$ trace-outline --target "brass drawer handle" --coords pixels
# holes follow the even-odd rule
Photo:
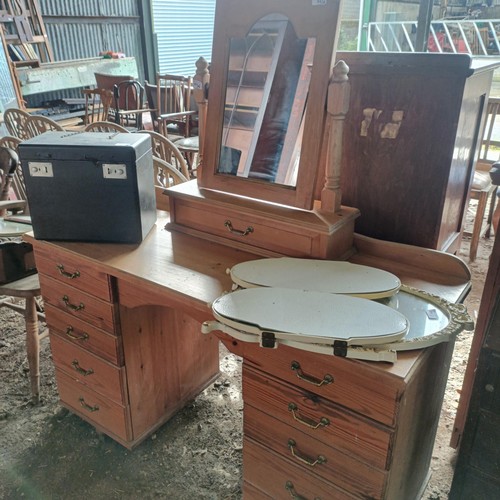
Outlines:
[[[319,464],[323,464],[327,462],[327,460],[324,456],[320,455],[315,459],[309,458],[310,457],[301,456],[296,449],[296,442],[292,439],[288,439],[288,448],[290,449],[292,456],[301,462],[312,467],[313,467]]]
[[[318,379],[309,375],[304,374],[301,369],[299,362],[293,360],[291,364],[291,369],[296,372],[298,378],[315,386],[320,387],[323,385],[327,385],[333,382],[334,380],[332,376],[328,374],[324,375],[323,379],[321,380]]]
[[[73,273],[68,272],[64,270],[64,266],[61,264],[57,264],[56,266],[59,271],[60,274],[65,277],[69,279],[74,279],[80,277],[80,273],[78,270]]]
[[[73,334],[74,330],[72,326],[67,326],[65,334],[70,338],[76,340],[82,341],[86,341],[89,337],[89,336],[86,332],[82,332],[82,335],[77,335]]]
[[[94,373],[94,370],[92,369],[86,370],[80,367],[78,360],[77,361],[76,359],[72,361],[72,365],[76,371],[84,376],[86,376],[90,375]]]
[[[90,412],[94,412],[99,410],[99,406],[96,405],[92,406],[88,405],[85,401],[83,397],[80,397],[79,400],[81,406]]]
[[[285,489],[289,492],[292,499],[297,500],[307,500],[307,498],[301,495],[296,492],[293,484],[290,480],[285,483]],[[318,497],[315,497],[314,500],[322,500]]]
[[[224,224],[225,227],[233,234],[235,234],[239,236],[245,236],[251,233],[253,233],[254,229],[252,226],[248,226],[245,230],[242,230],[234,229],[230,220],[226,220]]]
[[[78,311],[84,309],[85,305],[82,303],[78,304],[80,305],[75,305],[69,302],[69,297],[66,295],[65,294],[62,298],[63,302],[65,303],[66,307],[74,311]]]
[[[316,429],[320,427],[324,427],[329,425],[330,423],[329,419],[325,417],[322,417],[319,422],[315,422],[315,421],[307,417],[300,416],[297,412],[298,412],[298,407],[294,402],[290,402],[288,406],[288,410],[292,413],[294,420],[312,429]]]

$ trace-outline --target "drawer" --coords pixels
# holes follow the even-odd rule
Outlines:
[[[123,440],[128,441],[132,439],[129,411],[128,407],[120,405],[96,393],[86,386],[73,379],[60,370],[56,369],[56,378],[61,402],[85,420],[97,427],[110,434],[115,435]]]
[[[82,348],[64,340],[56,334],[51,337],[51,347],[54,363],[58,369],[65,372],[72,378],[103,396],[121,404],[126,404],[128,400],[125,389],[125,375],[124,368],[119,368],[101,359]]]
[[[39,277],[44,302],[67,313],[68,314],[103,330],[107,332],[115,332],[117,328],[117,313],[113,304],[99,299],[93,296],[41,274]]]
[[[346,410],[317,395],[278,380],[244,365],[243,372],[243,396],[245,403],[255,407],[311,437],[327,443],[341,451],[349,453],[374,466],[383,469],[389,469],[391,443],[393,434],[390,429]]]
[[[394,427],[399,409],[399,403],[405,388],[405,380],[378,367],[384,363],[373,363],[308,352],[282,345],[275,349],[266,349],[254,344],[234,341],[230,346],[232,351],[244,357],[244,364],[270,374],[278,378],[338,404],[383,424]]]
[[[243,496],[245,500],[282,499],[288,498],[318,500],[353,500],[354,496],[313,475],[307,470],[284,459],[248,437],[244,437],[243,452],[243,469],[244,473]]]
[[[57,335],[77,346],[81,347],[118,366],[123,366],[123,355],[121,342],[121,338],[104,332],[79,319],[64,312],[49,304],[45,304],[45,311],[47,322],[51,335]]]
[[[266,446],[273,451],[311,474],[311,481],[317,476],[354,495],[363,498],[381,498],[385,486],[387,473],[372,467],[319,441],[296,429],[283,423],[253,407],[245,402],[244,422],[243,427],[245,436]]]
[[[58,281],[72,286],[78,289],[107,301],[112,301],[112,294],[110,281],[110,277],[105,273],[97,270],[92,264],[87,262],[80,257],[74,256],[70,253],[55,247],[47,245],[37,245],[35,248],[36,266],[39,273],[50,277]]]
[[[316,235],[303,230],[299,233],[294,226],[287,227],[285,221],[280,227],[271,225],[269,219],[256,215],[254,217],[226,207],[214,207],[178,199],[176,199],[175,212],[175,223],[214,235],[268,250],[285,254],[289,256],[311,256]],[[227,220],[231,226],[226,225]]]

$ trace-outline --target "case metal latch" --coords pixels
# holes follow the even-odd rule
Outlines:
[[[346,341],[335,340],[333,346],[333,354],[336,356],[343,357],[347,357],[348,345]]]
[[[277,348],[277,342],[274,333],[270,332],[262,331],[261,336],[260,342],[260,346],[266,348]]]

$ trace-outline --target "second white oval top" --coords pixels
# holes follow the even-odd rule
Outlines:
[[[281,258],[270,258],[244,262],[236,265],[230,269],[230,274],[234,283],[242,288],[261,287],[279,287],[303,290],[312,290],[330,293],[342,294],[373,299],[388,297],[396,293],[401,285],[399,278],[389,272],[375,268],[342,261],[332,261],[283,257]]]
[[[344,340],[353,345],[363,345],[386,344],[401,339],[409,328],[409,323],[406,317],[397,311],[379,303],[365,299],[329,293],[280,288],[251,288],[236,291],[217,298],[212,305],[213,314],[218,321],[233,328],[250,333],[258,333],[264,331],[272,331],[279,338],[312,343],[330,343],[335,340]]]

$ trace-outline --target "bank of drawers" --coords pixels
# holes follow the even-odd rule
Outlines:
[[[126,379],[118,318],[111,281],[108,275],[97,271],[80,259],[76,259],[70,254],[61,250],[51,255],[46,255],[43,246],[37,254],[37,263],[51,337],[51,346],[61,402],[95,426],[125,441],[131,439],[131,430]]]
[[[246,499],[261,498],[318,498],[323,499],[364,498],[383,499],[392,463],[395,417],[398,411],[399,395],[398,387],[381,373],[378,380],[370,380],[370,373],[361,366],[353,367],[353,362],[340,358],[319,356],[299,350],[279,347],[278,351],[261,349],[254,359],[250,353],[246,352],[243,375],[243,397],[245,402],[244,423],[244,491]]]

